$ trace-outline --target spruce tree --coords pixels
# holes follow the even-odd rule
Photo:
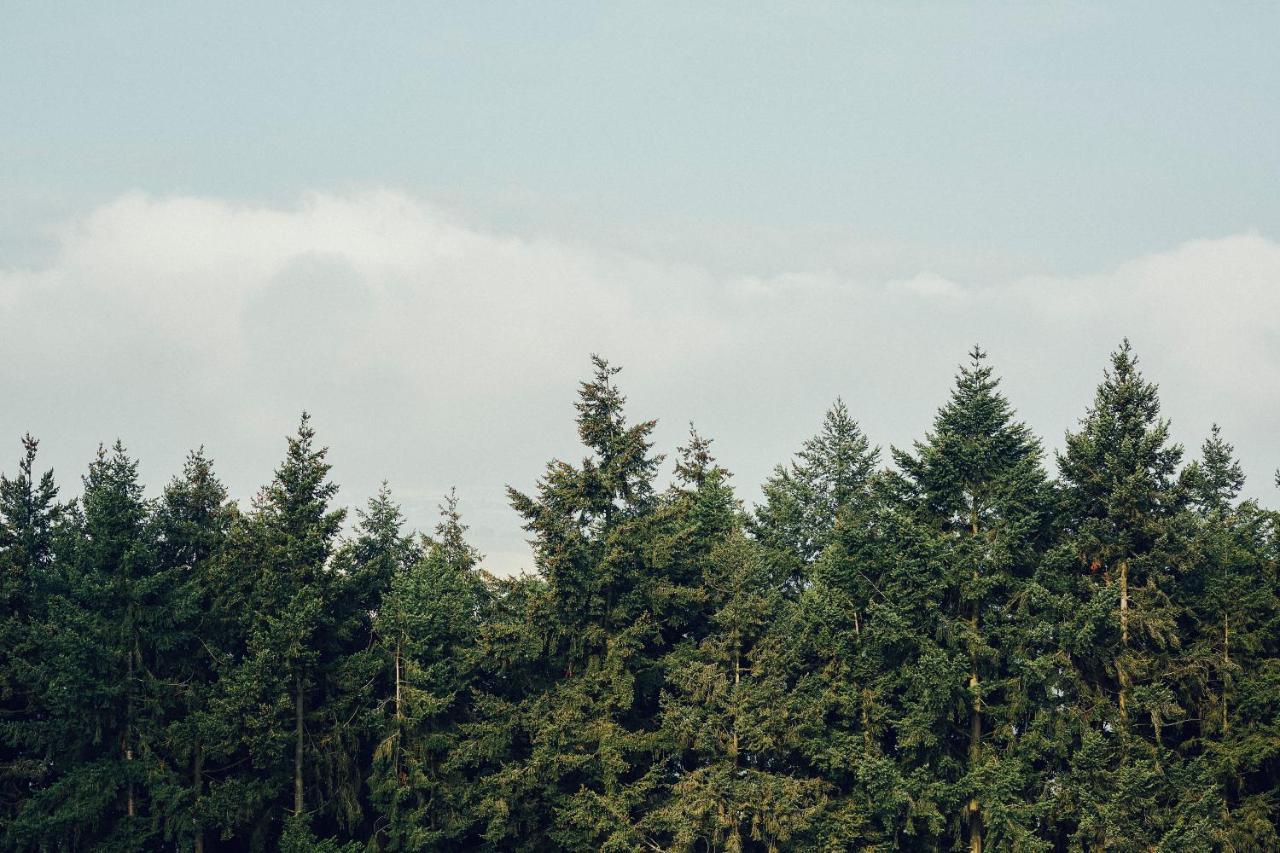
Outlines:
[[[421,559],[397,566],[375,618],[375,652],[382,668],[386,694],[379,704],[379,742],[372,754],[371,795],[381,818],[378,839],[386,850],[452,849],[473,826],[465,805],[467,778],[458,766],[458,724],[467,718],[474,650],[483,590],[475,569],[481,557],[466,541],[455,494],[451,491],[441,508],[442,518]]]
[[[157,506],[154,521],[157,578],[163,594],[163,621],[157,633],[155,675],[162,692],[155,699],[161,706],[163,733],[158,771],[151,784],[153,799],[164,808],[164,838],[200,853],[206,849],[206,828],[212,821],[206,810],[207,760],[211,742],[217,741],[223,728],[213,706],[216,683],[225,665],[224,653],[229,644],[224,621],[216,611],[215,564],[224,557],[231,530],[238,513],[202,448],[188,455],[182,474],[168,484]]]
[[[138,466],[118,440],[110,451],[102,446],[84,479],[83,507],[51,593],[39,632],[40,708],[36,739],[49,771],[40,787],[25,802],[10,831],[19,849],[47,847],[141,850],[153,843],[157,828],[146,793],[146,782],[155,770],[158,733],[151,669],[155,657],[148,622],[157,614],[154,552],[149,537],[149,511],[138,478]]]
[[[898,741],[906,777],[932,767],[939,809],[955,818],[942,838],[963,837],[969,850],[979,853],[987,842],[996,846],[1027,846],[1034,831],[1034,819],[1025,806],[1036,786],[1020,736],[1036,709],[1027,703],[1043,691],[1025,639],[1024,591],[1034,573],[1044,541],[1047,489],[1039,442],[1015,417],[979,347],[973,348],[968,365],[961,368],[949,401],[939,410],[931,433],[910,452],[894,451],[899,470],[897,499],[926,543],[908,562],[924,557],[935,577],[927,581],[925,600],[912,587],[917,578],[891,579],[893,618],[912,620],[917,651],[900,678]],[[913,604],[916,612],[903,612],[903,603]]]
[[[831,540],[840,513],[865,500],[870,478],[878,463],[879,449],[873,447],[841,399],[837,399],[825,416],[820,432],[807,441],[789,466],[778,465],[762,488],[766,500],[755,512],[750,527],[755,537],[769,548],[795,561],[795,574],[817,557]]]
[[[248,580],[244,649],[234,668],[225,675],[220,703],[224,712],[241,727],[238,737],[247,749],[254,772],[229,791],[249,798],[237,808],[253,810],[250,844],[257,847],[279,832],[287,816],[295,819],[288,825],[295,834],[310,826],[317,814],[329,817],[334,804],[325,795],[320,763],[326,732],[323,718],[310,730],[327,662],[322,652],[323,639],[335,628],[333,618],[340,580],[329,564],[346,511],[330,507],[338,487],[328,480],[327,449],[316,447],[309,416],[305,412],[272,481],[258,496],[232,559],[246,563],[252,574]]]
[[[628,425],[623,408],[625,399],[613,380],[619,370],[596,355],[592,379],[582,383],[576,405],[578,433],[590,453],[578,467],[558,460],[550,463],[534,498],[510,489],[511,502],[533,535],[537,566],[547,583],[550,624],[546,626],[547,666],[559,676],[547,691],[522,702],[527,731],[526,775],[536,787],[525,794],[542,804],[545,838],[565,849],[629,849],[646,842],[636,822],[652,803],[661,774],[651,754],[661,680],[660,659],[672,640],[669,618],[683,596],[672,594],[684,569],[670,560],[666,550],[653,545],[669,524],[653,482],[662,457],[650,455],[653,420]]]
[[[46,757],[38,747],[41,710],[39,702],[42,664],[39,626],[45,622],[44,600],[52,588],[57,529],[66,509],[57,499],[58,491],[51,471],[36,473],[37,440],[28,434],[22,438],[23,453],[15,477],[0,475],[0,825],[11,826],[29,790],[40,784],[49,768]]]
[[[1252,501],[1238,501],[1245,479],[1231,445],[1224,440],[1216,423],[1201,449],[1201,457],[1184,470],[1181,479],[1194,511],[1187,570],[1180,583],[1182,649],[1178,661],[1180,698],[1188,711],[1182,724],[1171,728],[1164,741],[1173,739],[1197,776],[1181,793],[1180,811],[1209,828],[1200,835],[1223,849],[1268,849],[1280,846],[1277,830],[1277,805],[1271,798],[1280,748],[1280,695],[1267,684],[1280,665],[1276,657],[1277,595],[1274,554],[1275,518]]]
[[[1063,542],[1055,559],[1062,572],[1075,575],[1077,600],[1070,622],[1062,627],[1065,649],[1077,674],[1077,741],[1060,801],[1073,844],[1135,850],[1159,843],[1173,828],[1182,769],[1165,739],[1167,724],[1184,716],[1172,673],[1180,644],[1178,603],[1173,598],[1187,551],[1179,523],[1186,496],[1175,478],[1182,448],[1169,442],[1169,423],[1161,419],[1157,387],[1143,379],[1127,339],[1116,352],[1079,431],[1066,436],[1066,450],[1057,457],[1063,483]]]

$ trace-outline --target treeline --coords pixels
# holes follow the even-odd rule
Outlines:
[[[1193,462],[1170,440],[1157,397],[1126,342],[1113,356],[1093,402],[1048,475],[1041,443],[1017,418],[977,348],[922,441],[882,455],[838,400],[814,438],[769,478],[759,507],[743,508],[705,438],[691,432],[665,488],[648,421],[628,422],[613,368],[600,358],[579,393],[577,427],[587,453],[579,464],[553,460],[532,492],[509,491],[535,545],[537,575],[502,579],[481,571],[451,495],[431,536],[412,534],[385,488],[348,525],[306,415],[272,480],[245,509],[235,504],[200,451],[157,498],[144,496],[134,461],[120,444],[98,452],[76,501],[62,502],[51,474],[38,473],[35,440],[27,438],[15,475],[0,479],[0,819],[3,850],[591,850],[1280,850],[1280,546],[1276,513],[1240,498],[1244,475],[1216,427]]]

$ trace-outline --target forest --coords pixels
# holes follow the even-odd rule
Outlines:
[[[444,496],[438,525],[427,534],[411,531],[388,488],[347,518],[311,419],[304,414],[269,482],[245,506],[230,498],[209,457],[197,450],[158,496],[144,494],[136,461],[121,442],[99,449],[74,499],[40,464],[36,438],[24,437],[0,494],[0,851],[784,851],[1238,851],[1280,850],[1280,514],[1242,496],[1244,473],[1217,426],[1191,454],[1173,442],[1157,394],[1126,340],[1100,368],[1096,395],[1053,455],[1019,418],[983,351],[973,348],[927,431],[909,448],[880,449],[839,399],[792,459],[778,466],[750,506],[697,431],[667,459],[653,448],[654,423],[628,413],[615,366],[596,356],[575,401],[582,459],[549,461],[540,480],[508,491],[533,545],[536,572],[507,578],[484,572],[456,495]]]

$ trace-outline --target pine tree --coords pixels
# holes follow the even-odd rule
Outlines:
[[[897,616],[913,619],[920,655],[908,665],[899,713],[905,714],[897,743],[918,741],[923,749],[903,750],[908,775],[933,766],[945,787],[938,802],[944,813],[956,814],[969,850],[980,853],[985,842],[1001,846],[1028,846],[1035,824],[1025,805],[1035,789],[1020,736],[1035,709],[1026,702],[1042,690],[1025,641],[1024,591],[1034,573],[1044,539],[1047,488],[1039,443],[1024,424],[1018,423],[979,347],[973,348],[969,365],[961,368],[949,402],[941,408],[925,441],[916,443],[914,454],[895,450],[894,457],[900,470],[898,500],[929,542],[924,553],[940,575],[930,582],[929,607]],[[926,682],[919,706],[910,707]],[[932,706],[939,717],[921,716]]]
[[[45,621],[44,601],[51,588],[57,529],[66,508],[57,501],[58,491],[51,471],[35,473],[38,441],[28,434],[22,438],[23,452],[15,478],[0,475],[0,825],[11,826],[27,791],[40,783],[48,767],[43,755],[33,744],[39,727],[40,641],[37,627]]]
[[[337,549],[332,562],[332,587],[325,630],[314,644],[319,662],[316,671],[317,690],[309,720],[318,786],[327,806],[327,816],[344,833],[356,835],[371,833],[373,814],[367,807],[368,758],[381,736],[376,720],[379,698],[386,695],[383,667],[376,648],[375,622],[395,576],[420,558],[423,550],[414,535],[403,532],[404,519],[385,482],[363,510],[357,510],[358,522],[354,535]]]
[[[222,652],[230,644],[215,606],[214,574],[217,561],[222,559],[238,512],[213,470],[212,462],[201,448],[189,454],[182,473],[168,484],[155,511],[154,527],[158,585],[163,596],[162,621],[157,630],[156,659],[152,670],[163,692],[154,699],[161,705],[164,735],[157,750],[161,758],[149,793],[163,811],[165,838],[202,853],[206,848],[206,826],[210,821],[205,808],[208,745],[219,737],[222,727],[211,704],[224,661]]]
[[[155,826],[149,818],[145,784],[154,769],[158,734],[153,704],[154,681],[148,666],[155,658],[146,620],[156,612],[155,562],[149,535],[149,508],[144,499],[136,465],[118,440],[111,450],[101,447],[84,480],[83,509],[49,600],[43,624],[39,625],[41,670],[40,715],[37,737],[50,773],[24,805],[10,830],[19,849],[50,846],[112,850],[142,850],[152,842]]]
[[[673,589],[683,585],[684,568],[653,542],[665,537],[671,523],[653,483],[661,458],[650,455],[653,420],[628,426],[623,409],[625,399],[613,381],[618,370],[597,355],[592,380],[582,383],[577,404],[579,436],[590,452],[579,468],[557,460],[549,464],[535,499],[510,489],[511,501],[533,535],[539,572],[546,578],[551,620],[546,632],[547,666],[560,675],[548,690],[523,702],[521,715],[528,727],[526,773],[535,788],[526,793],[543,805],[546,839],[565,849],[627,849],[646,843],[636,823],[652,801],[660,775],[651,751],[661,679],[660,659],[672,640],[670,619],[684,598]]]
[[[762,488],[766,502],[756,509],[750,528],[756,538],[768,547],[794,560],[796,575],[818,556],[831,540],[837,520],[842,511],[865,500],[870,478],[879,461],[879,448],[873,448],[842,400],[838,398],[825,415],[821,431],[807,441],[790,466],[777,466]]]
[[[310,826],[317,814],[331,816],[334,804],[324,794],[319,763],[324,754],[325,720],[319,717],[313,730],[307,724],[317,715],[316,700],[328,661],[322,653],[322,641],[332,630],[340,580],[329,564],[346,511],[329,507],[338,489],[328,478],[327,448],[316,448],[309,416],[303,413],[296,435],[288,439],[287,453],[270,484],[256,498],[253,511],[232,550],[231,559],[250,569],[250,577],[234,579],[245,599],[244,648],[222,680],[218,703],[222,714],[241,729],[236,737],[251,759],[253,772],[225,783],[221,795],[241,800],[222,807],[251,813],[250,846],[259,847],[278,831],[287,816],[303,817]]]
[[[710,849],[730,851],[795,849],[803,846],[823,802],[822,782],[795,774],[794,756],[799,744],[786,696],[789,673],[784,638],[772,628],[785,622],[787,574],[764,558],[759,546],[736,531],[713,552],[704,583],[713,603],[708,633],[701,641],[683,643],[666,657],[667,681],[661,716],[664,735],[682,757],[662,806],[645,818],[652,836],[668,839],[661,849],[689,850]]]
[[[1166,724],[1183,716],[1171,672],[1181,639],[1178,630],[1179,609],[1172,596],[1187,549],[1178,524],[1186,496],[1174,477],[1183,451],[1168,440],[1169,426],[1161,417],[1157,388],[1142,377],[1128,340],[1115,353],[1079,432],[1066,435],[1066,450],[1058,458],[1064,487],[1064,541],[1057,559],[1061,571],[1079,577],[1078,599],[1070,622],[1063,627],[1066,650],[1077,673],[1078,746],[1072,749],[1071,768],[1063,795],[1064,817],[1074,843],[1120,849],[1144,849],[1169,833],[1179,788],[1172,780],[1182,771],[1165,742]]]
[[[376,650],[389,690],[381,704],[380,741],[374,753],[370,785],[374,803],[381,815],[380,844],[391,850],[452,849],[473,823],[465,808],[466,779],[457,762],[458,723],[466,718],[475,643],[483,591],[475,570],[481,556],[467,543],[455,493],[451,491],[441,508],[442,518],[421,559],[398,566],[375,618]]]
[[[1198,776],[1183,792],[1179,809],[1212,829],[1204,834],[1223,849],[1267,849],[1279,846],[1276,805],[1270,798],[1266,781],[1259,785],[1259,767],[1276,767],[1280,751],[1280,694],[1267,688],[1267,673],[1280,672],[1274,639],[1278,609],[1273,552],[1274,518],[1251,501],[1238,502],[1245,475],[1215,423],[1198,459],[1183,471],[1181,480],[1194,509],[1189,545],[1189,569],[1181,580],[1178,599],[1184,603],[1181,631],[1183,649],[1178,659],[1180,698],[1189,711],[1186,722],[1166,733],[1165,742],[1173,739]],[[1242,711],[1237,696],[1249,696]]]

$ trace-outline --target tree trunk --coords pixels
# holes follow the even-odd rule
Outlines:
[[[395,733],[396,739],[393,760],[394,771],[398,783],[400,778],[400,759],[401,755],[403,722],[401,684],[402,644],[398,638],[394,656],[395,698]]]
[[[738,766],[739,760],[739,735],[737,729],[736,712],[733,721],[733,729],[731,735],[731,751],[734,767]],[[741,673],[741,662],[740,658],[741,654],[740,647],[735,643],[733,664],[734,672],[734,686],[740,685]],[[736,822],[735,824],[735,834],[736,832]],[[737,700],[735,696],[735,705]]]
[[[394,659],[395,699],[395,716],[397,721],[402,720],[401,689],[401,658],[402,654],[400,641],[397,642]]]
[[[136,637],[133,644],[128,650],[127,655],[126,710],[126,716],[124,738],[124,750],[128,776],[126,811],[128,817],[132,818],[136,816],[136,805],[132,766],[134,758],[133,750],[134,704],[134,685],[135,671]]]
[[[1119,565],[1120,620],[1122,647],[1126,651],[1129,644],[1128,619],[1129,613],[1128,578],[1128,560],[1122,560]],[[1117,661],[1117,677],[1119,681],[1119,707],[1122,717],[1127,717],[1127,706],[1128,678],[1122,666]]]
[[[202,796],[203,753],[201,744],[197,742],[193,758],[192,775],[196,806],[198,807]],[[194,853],[204,853],[204,840],[203,831],[198,814],[194,822]]]
[[[304,812],[303,761],[304,712],[303,681],[302,676],[299,672],[295,677],[295,743],[294,766],[294,813],[300,815]]]
[[[968,759],[971,771],[976,768],[980,760],[982,731],[981,702],[979,691],[980,683],[976,647],[980,625],[980,609],[976,591],[970,619],[973,635],[974,650],[970,654],[971,669],[969,683],[971,694],[971,712]],[[982,853],[983,845],[983,828],[979,802],[975,794],[968,804],[968,821],[970,853]],[[974,496],[971,524],[972,535],[976,538],[979,534],[979,522],[978,501]],[[979,571],[975,568],[973,575],[975,582],[980,578]]]
[[[1229,655],[1229,624],[1227,615],[1224,611],[1223,618],[1223,659],[1222,692],[1222,713],[1223,737],[1227,735],[1229,727],[1228,702],[1228,676],[1227,672],[1230,664]]]
[[[969,741],[969,760],[971,769],[976,768],[980,758],[981,739],[982,733],[981,706],[978,694],[979,680],[976,665],[971,672],[969,685],[973,694],[972,701]],[[982,853],[983,845],[983,827],[978,799],[975,795],[970,801],[968,819],[970,847],[971,853]]]
[[[1128,647],[1128,612],[1129,608],[1128,587],[1128,562],[1123,560],[1120,564],[1120,621],[1122,645]]]

